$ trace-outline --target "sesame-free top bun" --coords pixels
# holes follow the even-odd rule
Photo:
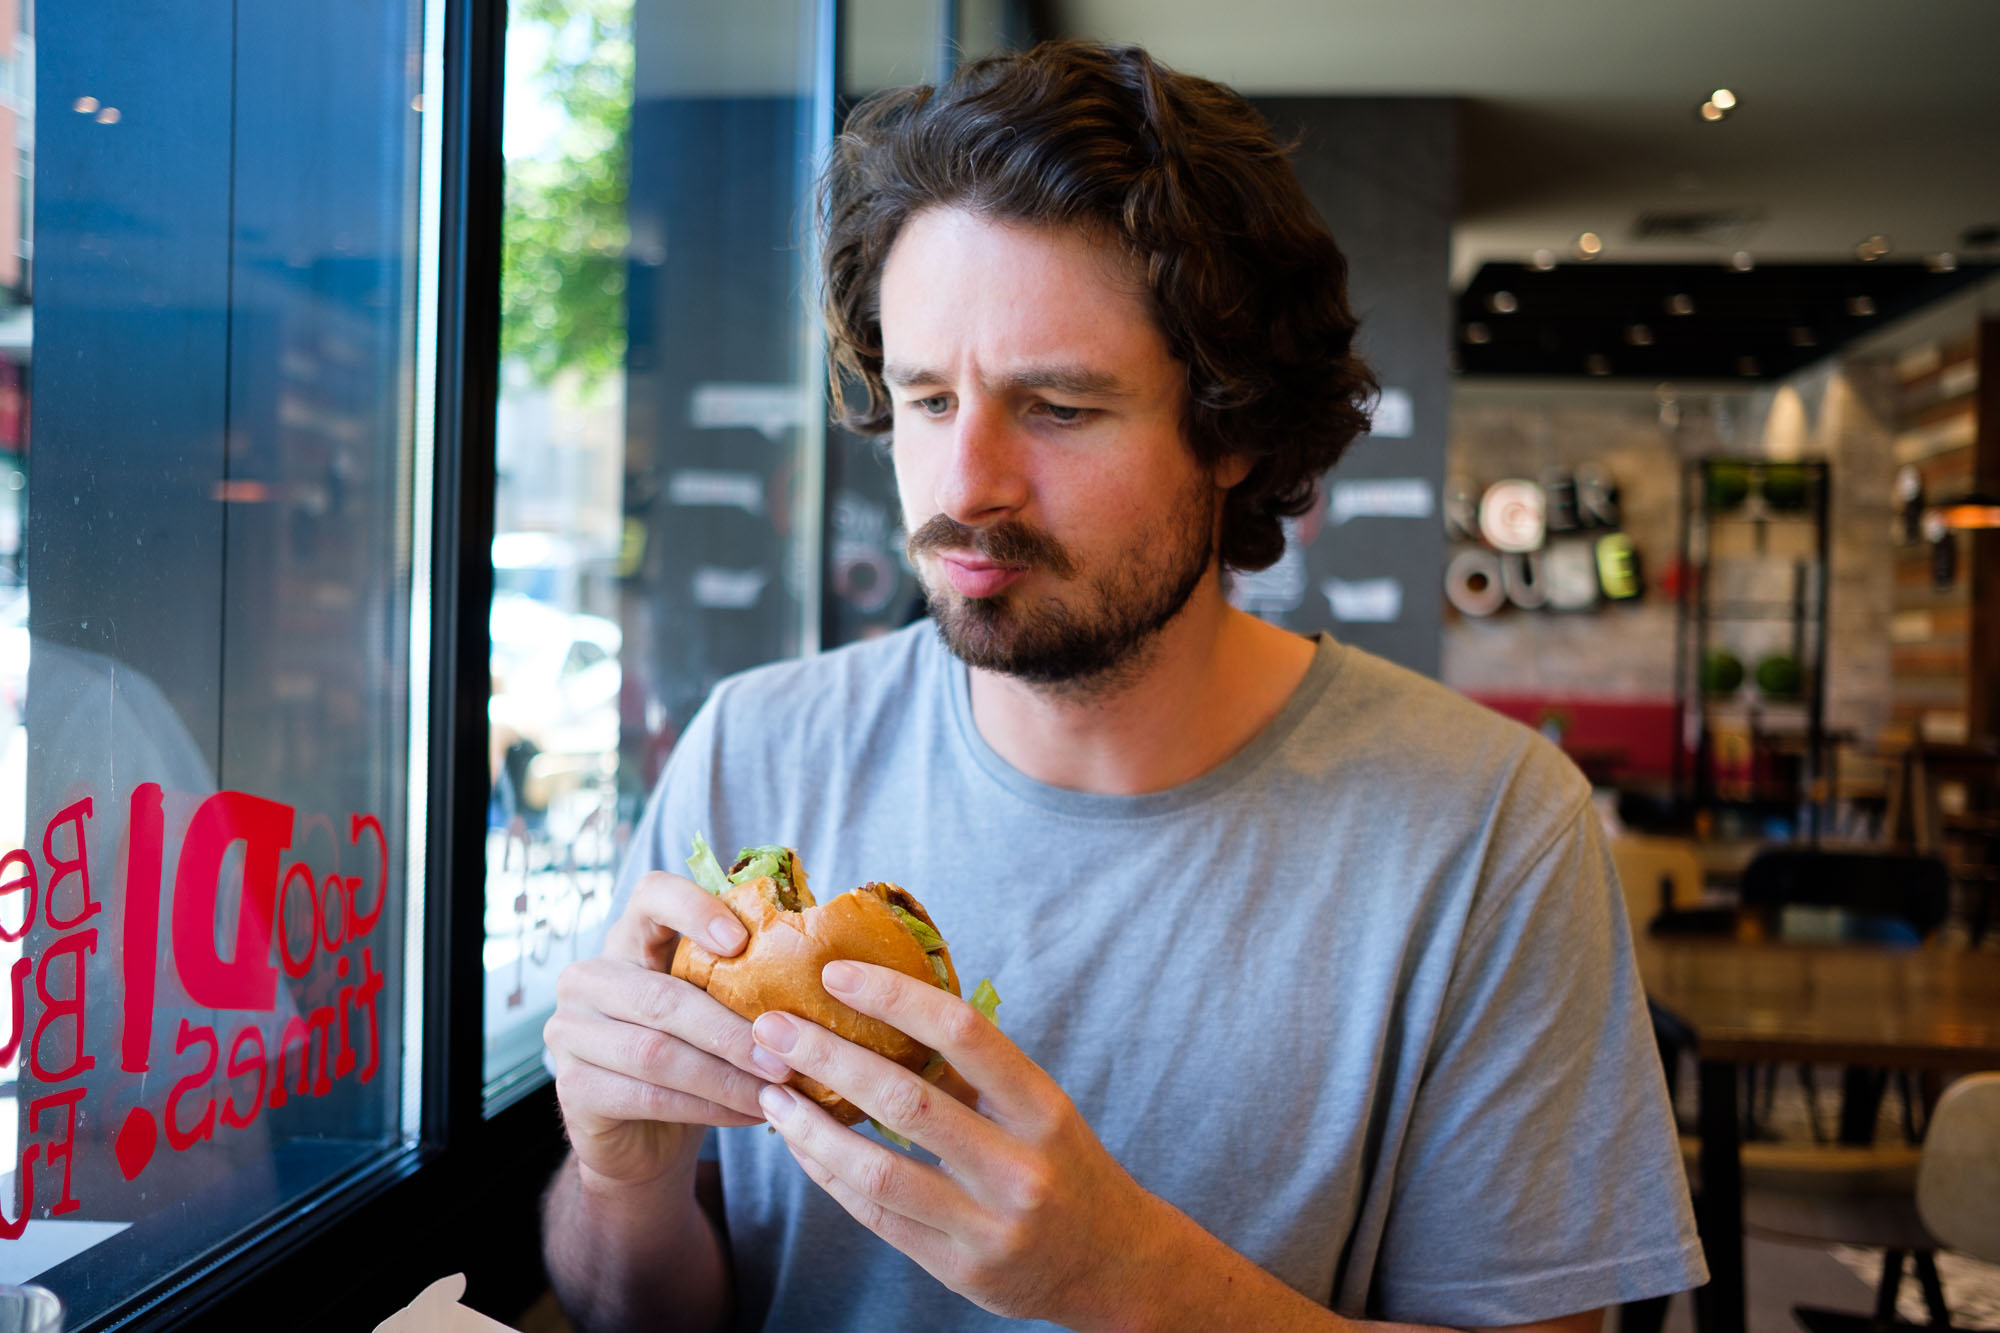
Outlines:
[[[933,1052],[885,1022],[862,1014],[830,996],[821,985],[821,968],[835,959],[848,959],[890,967],[934,986],[940,983],[924,948],[891,908],[891,903],[935,927],[916,899],[894,884],[872,883],[817,905],[801,881],[796,888],[801,911],[787,911],[780,905],[778,884],[767,876],[733,885],[722,899],[746,925],[750,939],[734,957],[719,957],[685,936],[678,942],[670,973],[699,987],[738,1014],[751,1019],[773,1009],[804,1017],[915,1072],[923,1072]],[[818,1103],[843,1124],[856,1124],[866,1114],[832,1090],[796,1072],[787,1082]],[[947,949],[938,949],[951,994],[960,995],[959,983]]]

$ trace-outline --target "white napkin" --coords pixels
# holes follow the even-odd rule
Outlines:
[[[442,1278],[434,1282],[406,1307],[378,1325],[373,1333],[514,1333],[506,1326],[458,1303],[466,1288],[467,1278],[461,1273]]]

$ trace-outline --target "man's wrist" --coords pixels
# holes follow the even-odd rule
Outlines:
[[[1081,1332],[1166,1333],[1224,1327],[1249,1330],[1346,1330],[1355,1326],[1306,1298],[1207,1231],[1184,1212],[1149,1193],[1134,1247],[1111,1261],[1116,1267],[1109,1280],[1094,1285],[1105,1300],[1087,1311],[1074,1326]]]

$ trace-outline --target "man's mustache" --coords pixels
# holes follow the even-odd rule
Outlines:
[[[908,538],[907,550],[912,559],[925,551],[968,551],[1000,565],[1042,568],[1064,579],[1074,578],[1078,562],[1054,537],[1015,519],[986,528],[972,528],[939,513],[922,525]]]

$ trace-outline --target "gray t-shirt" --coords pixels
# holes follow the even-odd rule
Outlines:
[[[726,680],[682,737],[636,837],[616,901],[645,868],[679,870],[697,830],[720,849],[775,841],[796,847],[820,899],[875,879],[915,892],[939,924],[966,984],[990,974],[1002,998],[999,1026],[1066,1090],[1111,1153],[1142,1184],[1297,1290],[1350,1316],[1461,1325],[1522,1323],[1689,1288],[1704,1279],[1681,1166],[1618,894],[1583,778],[1543,739],[1428,680],[1328,638],[1281,715],[1242,751],[1191,783],[1129,798],[1063,790],[1029,779],[998,756],[973,726],[965,672],[925,624],[857,646]],[[982,1329],[1004,1323],[956,1295],[859,1225],[804,1175],[776,1135],[759,1127],[715,1132],[743,1322],[776,1329]]]

